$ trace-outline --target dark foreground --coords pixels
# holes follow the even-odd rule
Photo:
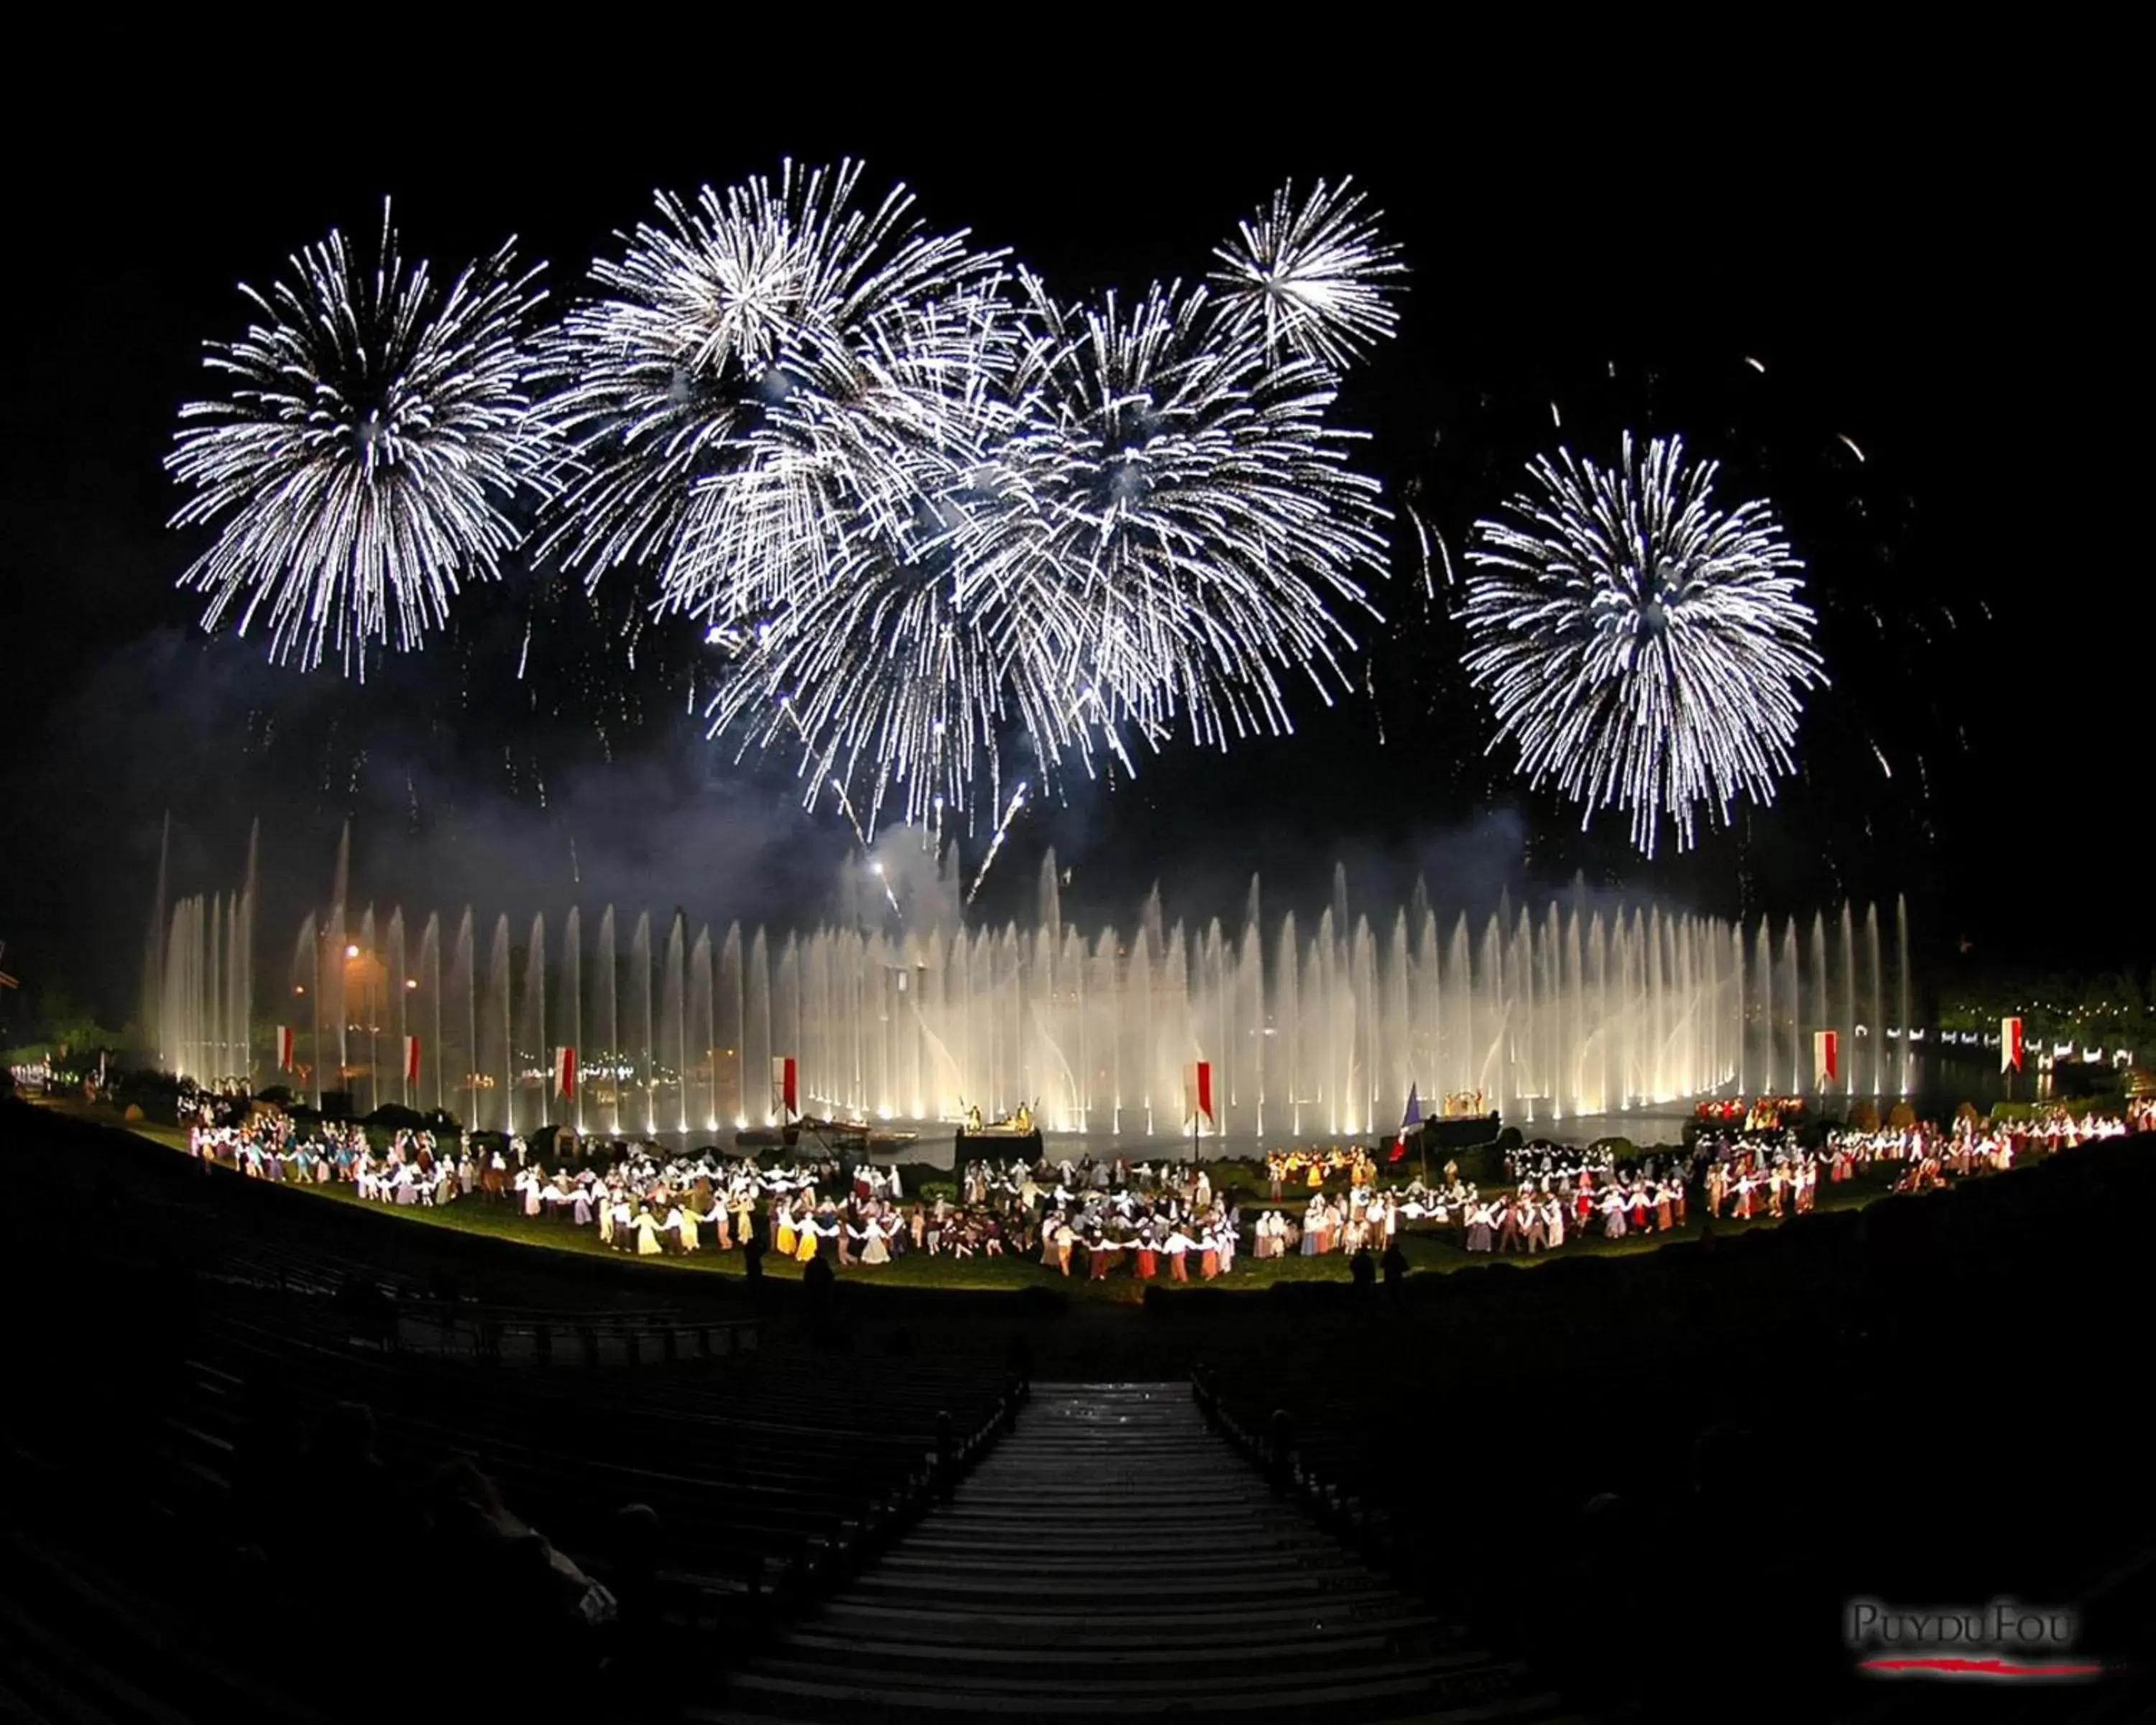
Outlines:
[[[1292,1283],[1260,1296],[1196,1290],[1151,1307],[843,1284],[829,1293],[540,1253],[212,1174],[139,1139],[0,1104],[4,1262],[17,1361],[2,1416],[12,1484],[0,1510],[0,1712],[62,1719],[355,1717],[481,1705],[584,1717],[868,1718],[1054,1712],[1265,1717],[2139,1718],[2149,1710],[2156,1555],[2140,1339],[2151,1306],[2141,1237],[2156,1204],[2156,1161],[2145,1138],[2090,1147],[1998,1180],[1644,1255],[1412,1278],[1399,1294]],[[1843,1634],[1850,1602],[1979,1609],[2001,1598],[2080,1612],[2071,1660],[2109,1668],[2087,1683],[1857,1677]],[[489,1366],[408,1351],[429,1295],[475,1320],[564,1312],[645,1340],[643,1365]],[[752,1352],[665,1363],[654,1338],[721,1319],[752,1324]],[[1173,1385],[1123,1392],[1049,1387],[1080,1381]]]

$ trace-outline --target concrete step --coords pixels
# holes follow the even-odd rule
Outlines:
[[[1116,1603],[1173,1614],[1199,1593],[1215,1599],[1259,1602],[1325,1599],[1336,1589],[1337,1572],[1260,1573],[1226,1578],[1201,1572],[1185,1576],[1157,1558],[1147,1572],[1091,1573],[1083,1579],[1045,1580],[1035,1574],[1023,1578],[1007,1573],[957,1573],[937,1569],[893,1570],[886,1560],[861,1576],[841,1597],[940,1599],[954,1602],[988,1600],[1026,1595],[1061,1604],[1072,1611]]]
[[[1129,1540],[1142,1538],[1150,1548],[1173,1550],[1184,1560],[1215,1555],[1275,1564],[1291,1556],[1314,1562],[1345,1559],[1314,1537],[1308,1527],[1256,1526],[1223,1533],[1217,1522],[1209,1520],[1198,1526],[1158,1523],[1150,1520],[1137,1527],[1111,1523],[1115,1535]],[[1052,1561],[1059,1551],[1058,1532],[1053,1526],[1019,1529],[990,1527],[942,1530],[929,1522],[907,1538],[908,1555],[936,1556],[955,1561],[1023,1556],[1037,1565],[1045,1558]]]
[[[809,1620],[809,1627],[860,1635],[864,1640],[894,1639],[910,1643],[1038,1646],[1147,1646],[1170,1640],[1291,1640],[1338,1630],[1383,1629],[1398,1633],[1430,1627],[1433,1620],[1424,1607],[1389,1589],[1368,1584],[1358,1588],[1329,1589],[1321,1599],[1272,1602],[1184,1602],[1166,1617],[1158,1606],[1089,1605],[1075,1611],[1066,1602],[1045,1601],[1032,1608],[1008,1599],[987,1607],[963,1608],[899,1599],[865,1599],[851,1594],[824,1608]]]
[[[1083,1682],[1096,1674],[1172,1673],[1183,1680],[1219,1675],[1248,1681],[1283,1670],[1299,1680],[1314,1666],[1335,1671],[1412,1657],[1444,1662],[1452,1651],[1439,1644],[1435,1627],[1410,1623],[1390,1630],[1384,1625],[1351,1625],[1270,1640],[1217,1639],[1155,1630],[1147,1640],[1120,1646],[1068,1643],[1045,1651],[1035,1637],[1017,1646],[971,1638],[878,1640],[847,1630],[805,1629],[782,1636],[781,1646],[802,1654],[808,1668],[829,1674],[843,1670],[935,1674],[956,1670],[1021,1676],[1035,1683],[1057,1676]],[[1463,1666],[1487,1662],[1471,1651],[1456,1661]]]
[[[1400,1725],[1408,1721],[1444,1722],[1444,1725],[1517,1725],[1554,1720],[1558,1715],[1548,1697],[1522,1686],[1517,1672],[1496,1668],[1451,1676],[1424,1671],[1317,1674],[1305,1686],[1277,1682],[1254,1690],[1179,1683],[1167,1676],[1132,1684],[1055,1681],[1026,1686],[992,1682],[976,1686],[955,1678],[916,1689],[891,1684],[880,1675],[856,1683],[747,1670],[729,1687],[729,1714],[693,1713],[699,1719],[752,1717],[829,1722],[852,1717],[1011,1719],[1024,1717],[1099,1717],[1111,1709],[1116,1717],[1203,1717],[1215,1720],[1291,1720],[1317,1716],[1353,1725]]]

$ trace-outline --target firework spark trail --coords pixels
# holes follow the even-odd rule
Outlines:
[[[203,626],[213,629],[237,607],[242,634],[266,611],[272,659],[314,668],[333,647],[344,670],[363,675],[367,644],[390,641],[408,651],[443,624],[463,582],[493,579],[521,536],[512,511],[542,490],[549,461],[544,428],[531,412],[537,268],[519,274],[511,243],[460,273],[444,292],[424,261],[407,266],[386,204],[378,257],[363,263],[338,231],[290,259],[290,275],[265,294],[242,286],[260,317],[238,341],[209,344],[206,365],[230,382],[223,398],[187,404],[167,468],[192,494],[172,519],[173,526],[215,525],[217,541],[182,577],[181,585],[210,595]]]
[[[1464,614],[1470,638],[1466,669],[1495,703],[1499,737],[1518,746],[1522,771],[1537,785],[1552,779],[1588,813],[1609,805],[1630,810],[1633,843],[1651,855],[1662,817],[1673,822],[1680,849],[1691,845],[1699,807],[1725,823],[1738,794],[1771,803],[1776,778],[1789,771],[1803,691],[1825,684],[1797,561],[1768,504],[1751,501],[1724,512],[1712,503],[1717,465],[1689,463],[1680,439],[1652,439],[1640,453],[1626,434],[1617,466],[1605,470],[1564,451],[1530,463],[1528,488],[1507,502],[1506,518],[1476,523]]]
[[[1023,781],[1019,785],[995,829],[981,865],[968,892],[965,902],[969,906],[973,904],[987,877],[1006,839],[1011,824],[1025,803],[1029,788]]]
[[[904,914],[894,890],[888,880],[883,862],[877,860],[870,862],[870,869],[895,916],[901,922],[904,922]]]
[[[843,783],[834,777],[828,782],[838,799],[842,811],[855,834],[857,841],[865,852],[870,842],[855,812],[851,801],[847,796]]]

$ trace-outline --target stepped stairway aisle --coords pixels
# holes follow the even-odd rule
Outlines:
[[[1141,1384],[1038,1384],[1016,1427],[942,1506],[828,1604],[739,1666],[721,1705],[700,1715],[716,1725],[783,1719],[1163,1716],[1282,1721],[1305,1715],[1340,1721],[1541,1721],[1558,1710],[1520,1669],[1478,1651],[1271,1496],[1257,1476],[1204,1425],[1185,1383]]]

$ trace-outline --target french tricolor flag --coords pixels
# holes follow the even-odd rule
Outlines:
[[[1404,1157],[1409,1134],[1422,1130],[1423,1117],[1419,1102],[1418,1086],[1412,1082],[1404,1110],[1403,1119],[1394,1147],[1389,1159],[1397,1162]]]

